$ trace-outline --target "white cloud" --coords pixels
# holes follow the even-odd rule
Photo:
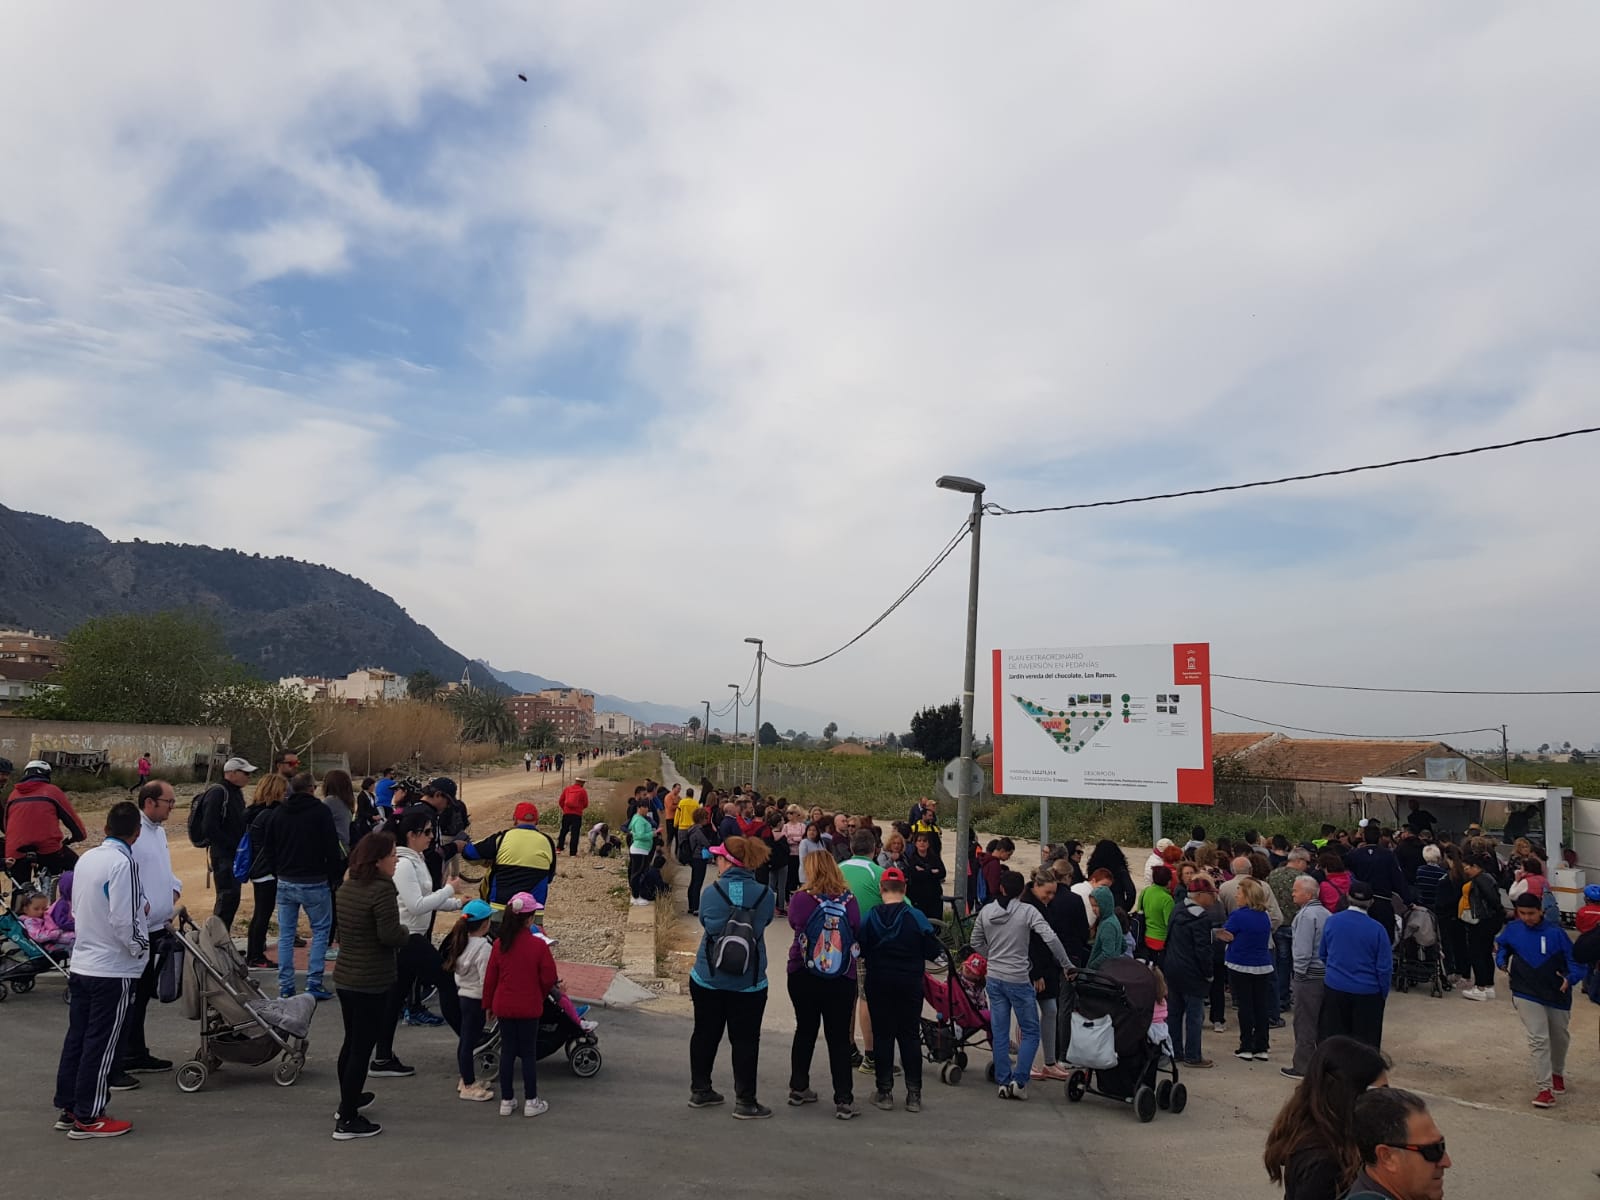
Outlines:
[[[112,461],[140,436],[206,446],[213,413],[229,411],[237,462],[312,474],[315,499],[204,484],[208,464],[176,455],[169,501],[134,510],[114,473],[91,475],[58,501],[5,485],[5,501],[182,540],[218,540],[327,561],[371,579],[465,652],[626,693],[687,700],[739,674],[745,634],[763,634],[781,657],[809,657],[848,638],[898,592],[961,519],[961,502],[930,487],[947,470],[984,477],[997,501],[1020,506],[1330,466],[1592,423],[1600,363],[1592,344],[1596,116],[1595,15],[1436,4],[1406,10],[1011,6],[999,13],[943,4],[606,10],[603,6],[325,9],[289,21],[274,5],[200,6],[155,26],[118,7],[29,9],[0,53],[0,105],[25,116],[0,130],[12,186],[0,193],[0,293],[0,333],[5,408],[93,414],[71,432],[90,462]],[[1219,668],[1304,678],[1472,686],[1568,685],[1575,650],[1592,652],[1593,556],[1577,553],[1598,495],[1591,447],[1576,444],[1145,512],[994,519],[985,531],[984,644],[1214,638]],[[952,565],[867,642],[815,672],[768,676],[787,700],[883,726],[959,686],[964,578]],[[290,274],[394,289],[460,313],[459,358],[405,344],[430,333],[427,315],[408,316],[378,359],[320,340],[306,355],[249,285]],[[1229,707],[1298,724],[1407,732],[1509,721],[1535,739],[1600,734],[1600,708],[1541,702],[1358,704],[1336,693],[1228,692]],[[1185,518],[1209,513],[1212,548],[1254,516],[1310,502],[1308,540],[1374,503],[1393,517],[1278,568],[1210,559],[1184,542]],[[538,378],[549,358],[618,331],[615,372],[652,403],[647,415]],[[459,417],[436,435],[413,420],[417,406]],[[583,428],[570,449],[546,435]]]

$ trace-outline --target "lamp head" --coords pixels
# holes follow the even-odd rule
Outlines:
[[[981,494],[986,490],[985,485],[977,481],[966,477],[947,475],[939,477],[936,481],[936,486],[941,489],[954,491],[969,494]]]

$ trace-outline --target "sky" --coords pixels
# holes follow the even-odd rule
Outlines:
[[[989,500],[1012,508],[1141,494],[1389,459],[1600,423],[1600,155],[1600,13],[1585,5],[995,3],[287,5],[234,3],[11,5],[0,20],[0,411],[7,437],[0,500],[128,537],[203,543],[320,561],[366,578],[466,655],[615,693],[693,706],[749,673],[748,635],[788,662],[832,651],[878,615],[958,529],[967,499],[932,486],[946,472],[983,480]],[[979,648],[1208,641],[1216,672],[1338,683],[1449,688],[1594,688],[1598,438],[1380,474],[1105,511],[985,519]],[[822,667],[766,671],[765,697],[865,733],[906,728],[911,712],[961,690],[966,547],[875,632]],[[1337,732],[1410,735],[1509,724],[1513,743],[1600,743],[1600,697],[1418,697],[1311,691],[1217,681],[1214,703],[1248,717]]]

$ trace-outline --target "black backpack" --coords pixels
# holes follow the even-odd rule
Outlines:
[[[736,906],[719,881],[714,888],[730,906],[730,914],[719,932],[708,937],[707,958],[711,970],[740,977],[754,974],[758,968],[760,935],[756,932],[756,917],[755,906],[749,904]],[[765,895],[767,890],[763,885],[755,897],[757,905]]]
[[[213,785],[191,801],[187,821],[187,831],[190,842],[195,848],[205,848],[209,846],[209,842],[205,835],[206,814],[208,806],[220,792],[221,796],[216,802],[225,802],[225,792],[221,785]]]

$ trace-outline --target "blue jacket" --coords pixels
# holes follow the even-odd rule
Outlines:
[[[1399,862],[1393,851],[1378,845],[1361,845],[1346,855],[1346,865],[1353,877],[1371,885],[1376,897],[1393,896],[1409,904],[1410,890]]]
[[[1325,925],[1321,941],[1320,956],[1325,964],[1325,986],[1343,992],[1362,995],[1387,995],[1390,988],[1393,964],[1391,943],[1381,924],[1361,909],[1353,908],[1331,914]]]
[[[1583,981],[1587,969],[1574,959],[1571,941],[1563,929],[1546,919],[1539,925],[1529,929],[1520,919],[1512,919],[1498,935],[1495,942],[1497,966],[1508,972],[1513,996],[1552,1008],[1570,1009],[1574,991]],[[1570,985],[1564,992],[1558,985],[1564,976]]]
[[[753,992],[767,988],[767,957],[764,935],[775,911],[775,896],[770,888],[757,882],[750,871],[741,867],[729,867],[715,883],[709,883],[701,893],[699,914],[704,932],[691,973],[692,982],[708,989]],[[746,905],[753,908],[758,961],[754,976],[737,977],[712,971],[708,960],[708,945],[712,938],[721,934],[734,908]]]
[[[1246,907],[1239,907],[1231,913],[1224,924],[1224,929],[1233,934],[1234,938],[1226,947],[1225,962],[1231,965],[1257,967],[1274,965],[1271,941],[1271,920],[1268,913]]]
[[[878,904],[861,924],[857,935],[863,957],[869,969],[868,988],[873,980],[893,978],[897,981],[911,981],[920,992],[926,962],[940,954],[943,948],[926,916],[909,903],[903,901],[893,904]]]

